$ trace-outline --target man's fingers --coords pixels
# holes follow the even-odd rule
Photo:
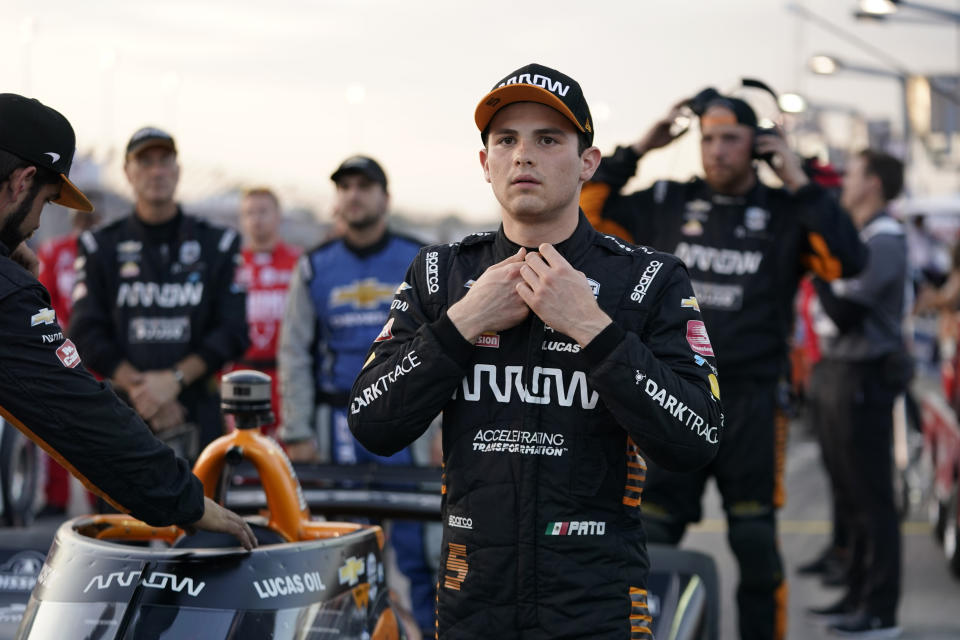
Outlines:
[[[518,252],[510,256],[497,264],[493,265],[495,267],[523,261],[527,254],[526,249],[521,247]]]
[[[545,243],[540,245],[539,252],[548,265],[552,267],[559,267],[569,263],[552,244]]]
[[[543,277],[550,270],[550,266],[540,253],[529,253],[525,260],[525,265],[535,272],[538,276]]]
[[[515,287],[515,289],[518,294],[529,307],[535,296],[535,293],[531,286],[525,282],[518,282]]]
[[[535,285],[539,284],[540,278],[539,274],[534,269],[528,265],[525,265],[520,271],[520,275],[523,281],[522,283],[517,283],[517,287],[524,285],[532,291]]]
[[[249,551],[257,547],[257,540],[248,523],[241,518],[237,514],[230,512],[232,516],[236,519],[236,526],[237,530],[235,533],[236,537],[240,540],[242,546]]]

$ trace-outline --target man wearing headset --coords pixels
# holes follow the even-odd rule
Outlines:
[[[762,135],[754,110],[743,100],[708,90],[676,105],[639,140],[602,159],[601,166],[581,193],[581,205],[596,229],[676,254],[687,264],[699,308],[713,343],[724,380],[725,434],[717,457],[706,468],[691,474],[671,473],[650,462],[644,499],[644,521],[650,542],[678,544],[688,524],[701,518],[701,496],[707,477],[715,476],[728,520],[730,545],[739,562],[741,579],[737,594],[741,640],[783,638],[786,628],[786,585],[777,541],[775,511],[784,501],[782,482],[787,421],[775,411],[777,383],[787,354],[786,341],[792,319],[791,306],[800,276],[810,268],[827,281],[856,273],[864,264],[865,252],[850,221],[830,195],[807,178],[800,161],[779,135]],[[651,188],[624,196],[619,193],[647,152],[667,145],[679,135],[671,128],[688,104],[700,118],[701,154],[705,177],[684,182],[658,181]],[[759,182],[754,160],[765,156],[784,186],[773,189]],[[700,366],[712,366],[701,357]]]

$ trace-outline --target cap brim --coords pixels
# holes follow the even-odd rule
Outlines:
[[[168,139],[158,138],[149,138],[140,142],[128,149],[127,156],[136,155],[146,149],[154,147],[160,147],[168,149],[174,152],[177,151],[174,142]]]
[[[579,131],[587,133],[584,127],[565,104],[550,91],[533,85],[515,84],[500,87],[488,93],[480,102],[475,111],[475,122],[481,132],[486,129],[496,112],[510,104],[518,102],[533,102],[543,104],[557,110],[571,121]]]
[[[69,180],[65,174],[60,174],[62,181],[61,190],[57,199],[50,201],[62,206],[84,212],[94,212],[94,207],[85,195]]]
[[[372,182],[380,185],[386,187],[386,184],[384,178],[372,171],[357,167],[351,167],[344,169],[339,169],[332,174],[330,178],[335,183],[339,183],[342,178],[351,175],[362,175]]]

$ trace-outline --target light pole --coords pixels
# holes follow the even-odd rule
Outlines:
[[[882,19],[895,14],[901,9],[908,9],[955,22],[960,24],[960,12],[924,3],[900,0],[859,0],[859,10],[854,15],[861,18],[867,17],[877,19]]]

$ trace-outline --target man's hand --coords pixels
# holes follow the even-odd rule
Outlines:
[[[287,444],[284,445],[287,455],[291,462],[317,462],[319,458],[315,442],[311,439],[301,441]]]
[[[116,368],[112,374],[111,381],[114,386],[124,391],[129,395],[135,387],[143,382],[143,374],[127,361],[122,361]]]
[[[649,130],[637,142],[632,145],[632,148],[637,155],[642,156],[651,150],[663,147],[667,145],[686,130],[676,135],[670,130],[678,116],[680,116],[682,107],[687,104],[689,98],[685,98],[673,105],[667,115],[653,124]]]
[[[204,512],[202,518],[189,526],[193,528],[207,531],[225,533],[235,536],[243,547],[249,551],[257,546],[257,541],[249,525],[237,514],[223,507],[210,498],[204,497]]]
[[[545,324],[577,341],[581,346],[585,346],[613,321],[601,310],[583,273],[573,268],[553,246],[545,243],[539,246],[539,253],[531,253],[526,256],[524,265],[520,272],[523,282],[517,285],[518,293],[530,308]]]
[[[803,170],[800,158],[790,149],[785,138],[779,134],[761,134],[756,137],[755,147],[758,155],[773,154],[770,162],[770,166],[789,191],[795,192],[809,183],[809,179]]]
[[[518,253],[487,268],[471,287],[466,295],[448,309],[447,316],[465,339],[472,344],[484,331],[498,331],[514,327],[526,318],[530,310],[518,294],[516,287],[521,281],[519,273],[526,255],[526,250],[521,248]]]
[[[10,259],[28,271],[35,278],[39,278],[39,272],[40,264],[36,255],[25,242],[21,242],[10,254]]]
[[[140,384],[136,385],[129,391],[129,395],[136,411],[146,420],[152,420],[162,406],[177,398],[181,387],[172,370],[152,370],[143,373],[143,378]]]
[[[183,424],[186,420],[186,411],[185,407],[175,400],[160,406],[153,418],[149,422],[151,429],[155,432],[163,431]]]

